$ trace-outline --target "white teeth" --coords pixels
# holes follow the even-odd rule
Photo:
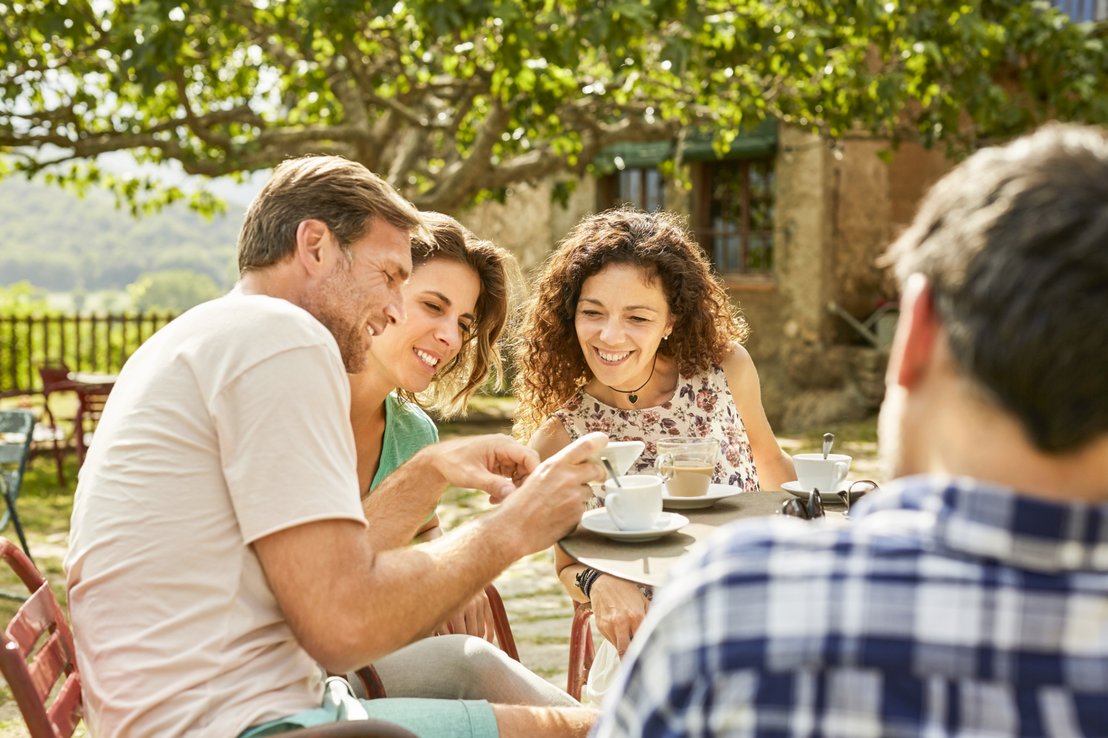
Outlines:
[[[607,353],[598,350],[598,354],[604,361],[613,362],[621,361],[631,354],[630,352],[626,352],[615,354]]]
[[[414,352],[422,361],[432,367],[436,367],[440,360],[418,349],[415,349]]]

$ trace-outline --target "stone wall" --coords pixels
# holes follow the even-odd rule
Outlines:
[[[509,250],[515,255],[523,272],[527,274],[538,268],[554,247],[578,221],[595,210],[596,184],[590,177],[579,180],[565,207],[551,200],[552,183],[544,182],[537,185],[523,185],[512,187],[504,203],[486,202],[460,214],[458,219],[479,236],[491,240]]]
[[[775,274],[770,278],[726,278],[730,293],[742,308],[753,330],[747,346],[759,369],[764,405],[775,429],[785,431],[826,426],[873,415],[881,402],[886,354],[827,306],[833,301],[861,322],[895,297],[895,288],[876,261],[887,245],[912,218],[922,193],[951,166],[942,153],[906,143],[883,159],[887,143],[863,138],[848,139],[835,150],[819,137],[782,126],[776,170]],[[596,208],[596,182],[588,178],[580,180],[566,208],[551,201],[551,183],[515,187],[504,203],[486,203],[460,215],[462,221],[476,233],[513,251],[525,273],[537,268],[570,227]],[[667,207],[679,212],[689,210],[688,194],[678,186],[667,187]]]

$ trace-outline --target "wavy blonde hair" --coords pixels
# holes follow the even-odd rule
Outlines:
[[[513,433],[526,441],[546,418],[572,398],[577,389],[592,378],[579,343],[575,327],[576,307],[584,281],[611,264],[627,264],[639,267],[662,288],[675,323],[669,339],[659,346],[658,352],[673,359],[683,374],[701,371],[721,362],[733,343],[743,341],[750,330],[738,307],[732,302],[701,249],[678,217],[664,212],[649,213],[629,208],[619,208],[589,216],[574,227],[543,266],[523,317],[518,339],[511,348],[517,373],[512,387],[519,402]]]
[[[428,388],[417,395],[404,390],[397,390],[400,398],[434,410],[442,417],[464,416],[469,399],[492,375],[494,388],[503,387],[504,375],[500,341],[507,323],[513,286],[519,282],[516,262],[509,252],[488,240],[480,239],[450,216],[434,212],[421,212],[422,232],[414,232],[411,240],[413,271],[433,260],[443,259],[465,264],[477,273],[480,289],[475,308],[476,320],[472,332],[464,341],[460,351],[436,376]]]

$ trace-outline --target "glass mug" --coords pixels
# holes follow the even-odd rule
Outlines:
[[[713,478],[720,451],[720,441],[710,438],[675,437],[660,440],[656,442],[657,453],[655,467],[664,480],[670,496],[679,497],[692,497],[705,495]]]

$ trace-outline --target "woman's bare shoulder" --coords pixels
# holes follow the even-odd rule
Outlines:
[[[732,372],[744,372],[754,369],[754,363],[748,351],[739,342],[732,342],[730,345],[721,362],[721,366],[729,376]]]
[[[539,427],[531,437],[528,443],[530,447],[539,453],[540,458],[544,460],[569,444],[572,440],[559,419],[555,417],[548,417]]]

